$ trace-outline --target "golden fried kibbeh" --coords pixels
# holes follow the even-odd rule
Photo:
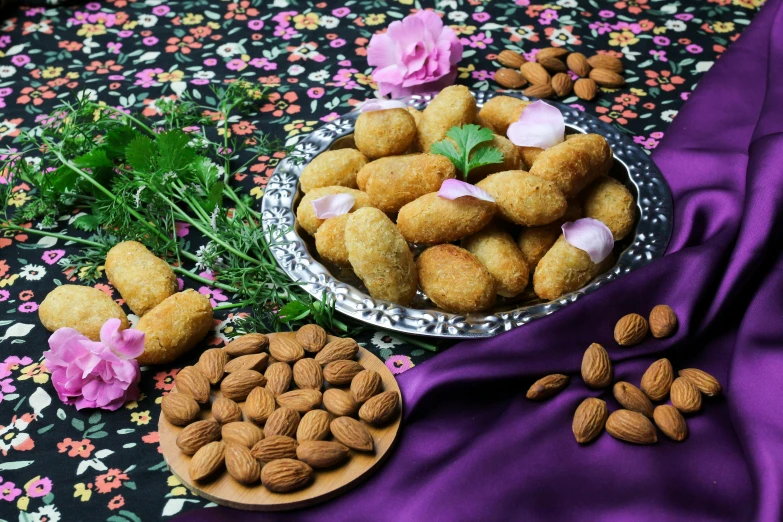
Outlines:
[[[436,305],[447,311],[457,313],[471,313],[488,309],[493,305],[496,297],[495,282],[490,273],[476,257],[465,249],[449,244],[443,244],[428,248],[420,255],[417,264],[421,288]]]
[[[416,294],[418,282],[416,268],[412,254],[404,238],[390,218],[380,210],[370,207],[364,207],[349,215],[345,228],[345,241],[350,263],[357,276],[363,281],[371,296],[405,305],[409,304]]]
[[[405,239],[411,243],[435,244],[455,241],[477,232],[484,228],[492,219],[496,210],[496,205],[492,202],[468,196],[460,197],[453,200],[445,199],[438,196],[438,192],[431,192],[407,204],[400,209],[397,219],[397,226]]]
[[[315,235],[315,242],[317,251],[322,258],[339,266],[344,267],[349,267],[350,263],[345,240],[345,227],[350,214],[345,214],[327,219],[319,227]]]
[[[429,152],[432,144],[445,138],[448,131],[453,127],[473,123],[476,117],[477,109],[475,98],[467,87],[460,85],[454,85],[444,89],[434,97],[423,111],[418,126],[418,135],[419,147],[422,152]]]
[[[417,138],[417,129],[415,121],[410,112],[402,108],[390,109],[365,112],[359,115],[355,123],[354,138],[355,143],[360,152],[370,159],[375,159],[383,157],[402,154],[406,152]]]
[[[529,282],[529,267],[511,235],[497,224],[493,223],[477,233],[462,240],[462,247],[471,253],[482,263],[492,276],[496,284],[497,294],[506,297],[513,297],[521,293]]]
[[[495,200],[498,207],[498,211],[504,219],[523,226],[535,226],[549,224],[560,218],[566,212],[567,204],[566,198],[554,183],[540,178],[522,170],[511,170],[490,175],[475,185],[489,193]]]
[[[505,96],[495,96],[485,102],[483,106],[478,113],[478,120],[482,125],[492,129],[497,134],[505,136],[510,125],[515,122],[518,121],[524,109],[530,102],[515,97]]]
[[[602,221],[612,232],[615,241],[622,239],[632,231],[635,221],[637,208],[633,195],[622,183],[608,176],[602,176],[585,190],[584,197],[584,216]]]
[[[129,321],[124,311],[110,296],[97,288],[78,285],[62,285],[49,292],[39,306],[38,311],[39,318],[46,329],[53,332],[60,328],[72,328],[94,341],[100,341],[100,330],[107,319],[115,318],[120,320],[121,324],[119,329],[123,330],[129,328]]]
[[[551,224],[533,227],[523,227],[518,236],[517,244],[532,274],[540,260],[553,245],[562,232],[561,227],[563,223],[576,220],[583,217],[583,209],[582,204],[579,198],[569,199],[566,212],[561,218]]]
[[[579,289],[603,271],[611,266],[613,262],[613,256],[610,255],[600,263],[594,263],[586,252],[569,244],[561,234],[555,243],[539,262],[533,276],[534,291],[541,299],[552,300]]]
[[[443,156],[436,154],[418,154],[413,161],[407,161],[404,167],[399,170],[388,168],[382,168],[372,173],[366,183],[365,189],[371,200],[373,206],[387,213],[396,213],[406,204],[424,195],[438,190],[444,180],[454,178],[456,174],[456,169],[450,160]]]
[[[356,175],[363,166],[368,163],[368,158],[358,150],[349,148],[329,150],[320,154],[304,167],[300,177],[300,187],[303,193],[307,193],[314,189],[318,188],[338,185],[350,188],[357,188]]]
[[[157,257],[141,243],[134,241],[126,241],[117,244],[108,251],[106,258],[105,269],[108,280],[118,291],[128,306],[135,314],[142,316],[177,291],[178,287],[176,276],[166,261]]]
[[[565,141],[547,149],[538,156],[531,167],[530,173],[541,178],[554,182],[563,193],[569,198],[576,196],[586,187],[599,177],[608,173],[612,165],[613,159],[612,152],[604,137],[596,134],[570,135]]]

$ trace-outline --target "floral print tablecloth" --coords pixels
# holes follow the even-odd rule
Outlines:
[[[565,101],[619,127],[648,151],[656,147],[699,79],[749,23],[764,0],[590,0],[516,1],[446,0],[434,3],[410,0],[315,3],[280,0],[203,1],[111,0],[67,7],[21,7],[0,23],[0,149],[17,149],[20,130],[33,128],[60,99],[78,91],[111,105],[154,115],[154,101],[238,77],[266,85],[272,94],[255,116],[233,124],[230,129],[239,136],[260,128],[293,145],[314,128],[333,119],[373,93],[374,86],[366,60],[367,45],[372,35],[418,8],[436,9],[461,37],[466,50],[457,81],[477,90],[496,89],[493,79],[497,53],[506,48],[521,51],[531,59],[541,47],[556,45],[590,54],[599,49],[624,59],[628,85],[619,91],[604,91],[594,104],[572,98]],[[189,492],[167,470],[158,448],[157,421],[161,397],[171,389],[178,368],[193,361],[183,360],[170,367],[143,369],[141,398],[115,412],[77,411],[58,402],[42,359],[48,335],[37,319],[38,304],[57,283],[78,282],[80,273],[64,272],[58,263],[77,248],[60,240],[6,231],[0,238],[0,521],[108,520],[112,522],[152,520],[209,505]],[[404,372],[431,354],[380,332],[359,339],[384,359],[394,373]],[[263,158],[233,179],[259,200],[280,153]],[[219,313],[207,345],[223,345],[233,316]],[[18,182],[6,206],[19,207],[26,203],[30,187]],[[105,281],[95,286],[119,301],[118,293]],[[63,216],[57,227],[69,229],[71,216]],[[215,303],[228,299],[220,292],[212,292]]]

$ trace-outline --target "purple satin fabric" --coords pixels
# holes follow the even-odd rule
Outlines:
[[[709,72],[675,120],[654,158],[672,187],[675,203],[675,231],[666,256],[549,317],[489,340],[464,342],[399,377],[405,402],[405,424],[401,441],[388,462],[361,487],[314,508],[281,514],[253,514],[218,508],[184,514],[183,520],[209,521],[308,520],[326,521],[595,520],[603,521],[668,520],[780,520],[783,482],[783,166],[783,0],[770,0],[750,27]],[[603,343],[615,364],[616,379],[638,383],[649,363],[668,356],[676,368],[699,367],[715,375],[724,384],[725,396],[706,400],[702,412],[688,418],[689,438],[681,444],[662,438],[657,445],[641,447],[620,442],[603,433],[593,444],[578,446],[570,430],[573,411],[586,396],[602,397],[616,410],[610,391],[587,390],[578,374],[583,352],[591,342]],[[648,341],[634,348],[619,348],[612,339],[614,323],[630,311],[645,315],[659,302],[672,305],[682,324],[673,339]],[[570,387],[553,399],[539,404],[524,399],[526,389],[537,377],[556,371],[573,376]]]

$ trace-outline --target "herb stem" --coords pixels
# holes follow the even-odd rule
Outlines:
[[[0,224],[0,229],[18,231],[32,234],[60,239],[67,241],[71,241],[89,246],[100,248],[105,246],[101,244],[87,239],[70,236],[63,234],[43,231],[31,228],[30,229],[12,224]]]
[[[228,285],[211,280],[198,275],[183,268],[179,267],[171,267],[174,272],[189,278],[195,281],[200,282],[206,285],[221,289],[232,293],[236,293],[238,289]]]
[[[154,135],[156,134],[152,128],[148,126],[138,119],[133,116],[128,114],[113,107],[109,106],[101,107],[104,110],[109,110],[118,114],[132,121],[141,127],[145,130],[150,134]]]

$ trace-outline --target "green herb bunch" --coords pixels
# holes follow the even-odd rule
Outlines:
[[[315,300],[281,270],[271,254],[270,245],[287,230],[269,229],[269,238],[262,229],[260,213],[252,208],[253,198],[239,194],[229,183],[230,174],[243,171],[261,155],[272,155],[281,145],[261,132],[239,139],[231,138],[229,122],[258,108],[258,102],[265,98],[264,91],[244,80],[214,90],[215,106],[203,105],[192,97],[157,102],[159,118],[152,122],[85,98],[61,104],[38,128],[21,135],[22,152],[5,151],[2,169],[9,180],[22,180],[35,188],[29,201],[12,216],[5,205],[5,222],[0,225],[2,229],[21,230],[23,223],[39,219],[39,226],[25,231],[72,241],[84,246],[79,253],[63,260],[65,266],[77,270],[81,278],[90,283],[100,276],[107,251],[119,241],[134,240],[142,243],[169,262],[177,274],[225,291],[233,302],[220,305],[216,309],[249,308],[252,313],[237,324],[236,331],[275,331],[284,326],[294,327],[307,318],[333,331],[346,331],[348,327],[334,316],[333,303],[327,299]],[[77,235],[57,231],[59,215],[77,215],[72,224],[85,234]],[[186,223],[200,240],[190,241],[177,235],[177,223]],[[3,186],[5,202],[12,196],[13,181]],[[231,168],[241,157],[250,156],[243,165]],[[214,280],[198,275],[205,270],[212,272]]]

